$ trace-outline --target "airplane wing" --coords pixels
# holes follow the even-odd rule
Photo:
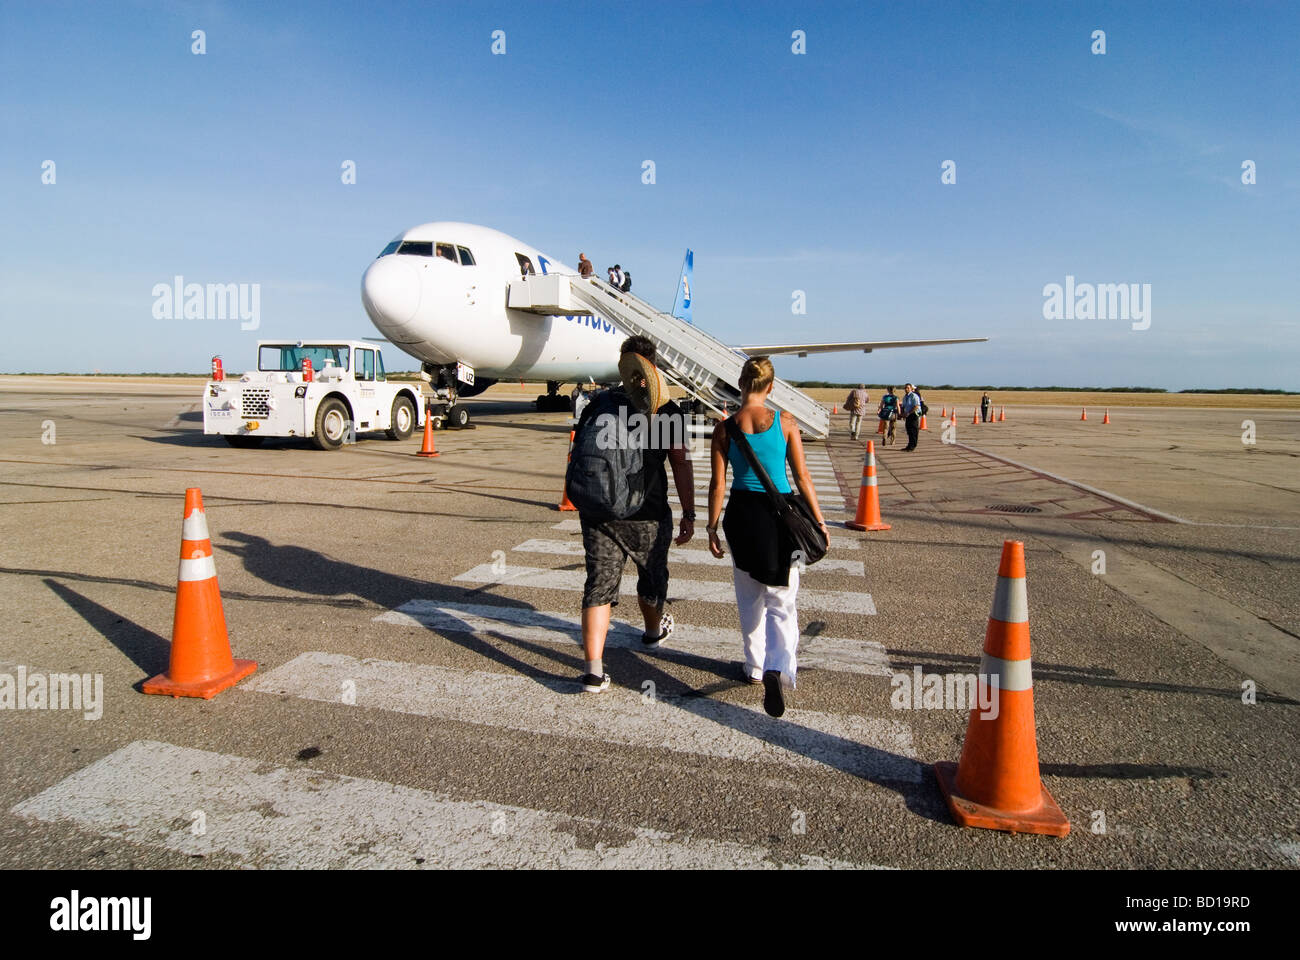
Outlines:
[[[988,338],[975,338],[847,342],[787,344],[749,345],[735,346],[734,349],[750,356],[773,355],[797,355],[803,357],[813,353],[822,353],[860,351],[869,353],[876,349],[958,344],[962,343],[987,342]]]

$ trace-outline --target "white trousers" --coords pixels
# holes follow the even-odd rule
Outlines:
[[[789,586],[770,586],[760,583],[743,570],[733,566],[734,582],[745,655],[745,669],[751,677],[760,678],[762,673],[769,670],[779,670],[790,686],[794,688],[797,666],[797,646],[800,633],[796,608],[796,599],[800,572],[792,566],[789,576]]]

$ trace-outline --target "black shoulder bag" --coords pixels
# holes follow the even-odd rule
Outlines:
[[[775,517],[785,528],[805,565],[814,564],[826,555],[828,542],[805,499],[796,492],[785,496],[777,490],[765,469],[759,461],[743,432],[732,417],[725,420],[727,435],[739,448],[762,483],[771,501]]]

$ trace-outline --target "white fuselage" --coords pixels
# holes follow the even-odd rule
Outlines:
[[[624,335],[607,319],[595,316],[549,316],[506,308],[509,283],[522,277],[521,257],[536,275],[551,273],[578,274],[577,270],[510,236],[487,227],[455,222],[434,222],[415,227],[395,238],[366,270],[362,279],[362,305],[382,336],[417,359],[437,366],[459,362],[473,366],[476,377],[573,382],[617,382],[617,362]]]

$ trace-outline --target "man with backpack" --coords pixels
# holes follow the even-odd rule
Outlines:
[[[637,597],[645,628],[641,641],[647,649],[657,647],[673,630],[672,615],[664,612],[669,579],[668,552],[672,537],[672,517],[668,502],[665,460],[669,461],[683,512],[676,544],[686,544],[693,536],[695,519],[693,469],[687,450],[686,418],[680,407],[669,399],[666,379],[654,365],[655,345],[646,337],[629,337],[622,345],[619,366],[623,386],[601,392],[586,406],[576,428],[572,454],[566,478],[566,491],[579,513],[586,564],[581,620],[585,665],[581,682],[585,692],[602,693],[612,682],[603,669],[603,651],[613,605],[618,603],[622,572],[629,556],[638,568]]]

